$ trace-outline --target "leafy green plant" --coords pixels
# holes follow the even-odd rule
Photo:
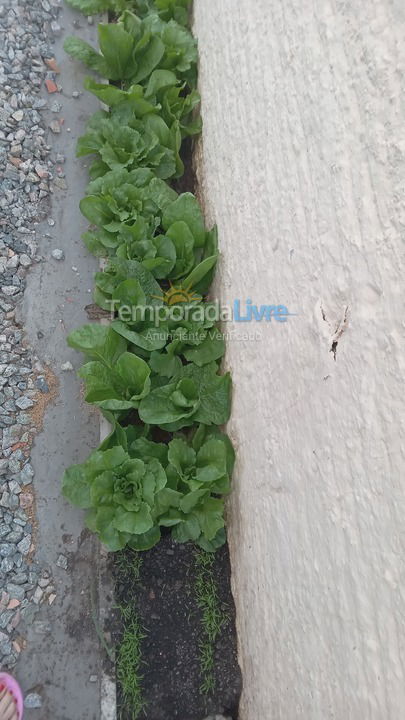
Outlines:
[[[126,169],[130,171],[142,167],[150,168],[158,178],[178,177],[183,173],[184,168],[178,152],[181,141],[179,126],[175,123],[169,128],[159,115],[151,113],[141,120],[133,119],[131,124],[127,121],[124,125],[120,120],[117,113],[108,113],[101,111],[94,115],[88,125],[86,134],[79,138],[77,146],[77,156],[81,156],[97,154],[98,158],[93,162],[89,172],[91,178],[95,179],[112,170],[119,170]]]
[[[196,601],[201,614],[202,632],[199,644],[203,694],[214,689],[215,642],[227,619],[219,599],[213,571],[212,553],[225,542],[224,500],[229,491],[235,455],[229,438],[218,428],[230,418],[231,377],[218,371],[225,348],[223,337],[215,326],[215,308],[205,299],[214,276],[218,254],[217,229],[206,230],[200,206],[192,193],[177,194],[167,182],[184,175],[182,141],[202,131],[197,109],[201,98],[196,90],[197,44],[187,28],[190,0],[68,0],[72,6],[88,14],[107,11],[112,22],[98,25],[99,50],[76,38],[67,38],[65,50],[110,83],[87,77],[83,85],[105,105],[93,115],[77,145],[77,156],[92,156],[88,190],[79,207],[91,225],[83,237],[88,250],[105,260],[95,279],[94,302],[112,314],[109,325],[87,324],[69,334],[68,345],[84,353],[85,361],[78,374],[85,384],[85,401],[98,406],[111,425],[111,432],[85,462],[67,468],[63,480],[63,493],[72,503],[86,510],[86,524],[116,556],[121,572],[132,582],[139,581],[140,553],[158,543],[162,533],[170,533],[178,543],[193,542],[200,549],[196,556]],[[120,606],[124,629],[115,660],[124,716],[137,720],[146,708],[142,695],[142,641],[145,636],[136,607]]]
[[[124,169],[110,171],[88,184],[88,194],[80,203],[81,212],[92,224],[98,226],[99,230],[88,231],[83,237],[85,244],[93,254],[103,257],[114,254],[122,258],[139,260],[157,279],[179,280],[199,293],[207,290],[211,281],[218,256],[215,230],[206,231],[200,207],[195,197],[190,193],[184,193],[178,196],[163,180],[156,178],[150,170],[139,168],[130,172]]]
[[[138,84],[130,85],[128,89],[122,89],[114,85],[107,85],[103,83],[98,83],[91,77],[86,77],[84,81],[84,87],[98,98],[106,105],[113,109],[115,119],[122,124],[131,125],[135,118],[140,119],[149,114],[158,114],[168,127],[172,127],[173,123],[178,122],[182,137],[199,133],[201,129],[201,119],[194,116],[194,111],[200,102],[200,94],[194,89],[188,92],[186,83],[182,83],[172,71],[157,69],[152,72],[145,88]]]
[[[138,407],[140,402],[150,391],[150,369],[147,363],[133,353],[124,352],[117,361],[114,367],[108,366],[101,362],[93,361],[84,365],[79,372],[79,376],[85,380],[86,390],[85,400],[106,410],[117,411],[129,410]]]
[[[78,156],[95,155],[90,171],[91,182],[79,207],[91,226],[82,238],[92,254],[109,259],[103,270],[97,273],[94,300],[102,309],[112,311],[109,326],[88,324],[69,334],[68,343],[86,355],[86,361],[78,373],[85,385],[85,400],[99,407],[112,426],[111,433],[84,463],[70,467],[64,475],[63,492],[73,503],[87,510],[87,524],[112,551],[127,547],[145,551],[159,541],[162,528],[180,542],[192,541],[207,551],[213,551],[225,541],[224,518],[224,497],[229,491],[234,455],[229,439],[217,428],[228,420],[230,411],[231,381],[229,374],[219,374],[219,362],[226,348],[204,297],[210,288],[218,257],[217,228],[207,231],[198,201],[190,192],[178,195],[166,181],[182,174],[181,146],[183,138],[200,132],[202,122],[194,114],[200,98],[195,88],[197,59],[196,42],[186,27],[190,0],[71,0],[72,5],[90,13],[108,10],[116,15],[117,22],[99,24],[99,52],[78,38],[67,38],[65,50],[109,81],[108,85],[87,77],[84,86],[108,107],[93,115],[77,147]],[[157,431],[173,434],[165,443],[153,442]]]
[[[118,550],[127,545],[135,549],[145,550],[156,544],[160,537],[159,527],[156,521],[158,511],[157,496],[167,483],[165,471],[157,460],[144,461],[132,458],[119,446],[105,451],[96,451],[89,456],[88,460],[79,465],[74,465],[65,472],[63,483],[63,492],[72,503],[88,511],[86,518],[87,527],[97,533],[102,541],[112,550]]]
[[[100,23],[98,27],[99,52],[80,38],[72,36],[67,38],[64,44],[65,51],[75,59],[79,60],[100,75],[112,81],[119,81],[128,86],[140,83],[146,84],[153,70],[157,68],[174,71],[179,79],[185,80],[192,86],[195,82],[197,55],[196,43],[189,31],[174,20],[167,22],[160,19],[158,15],[148,15],[143,19],[125,9],[117,23]]]
[[[160,18],[166,21],[173,19],[177,22],[183,25],[186,25],[188,21],[188,10],[192,0],[136,0],[136,11],[141,17],[154,12],[158,14]]]
[[[211,362],[201,368],[192,363],[182,367],[179,376],[172,382],[154,389],[139,403],[139,415],[142,421],[148,424],[157,425],[168,431],[173,432],[196,423],[223,425],[229,419],[230,409],[231,379],[229,374],[218,375],[218,368],[216,362]]]
[[[178,24],[187,25],[188,19],[188,9],[192,0],[86,0],[67,0],[71,6],[87,15],[91,15],[108,11],[114,12],[118,14],[122,12],[126,9],[133,9],[140,18],[144,17],[152,13],[158,14],[160,18],[166,21],[173,18]]]
[[[137,312],[138,308],[160,309],[164,311],[160,287],[150,272],[139,261],[116,258],[110,261],[103,272],[96,273],[94,299],[103,309],[117,312],[120,316],[112,322],[111,327],[131,344],[132,351],[148,359],[153,372],[165,377],[172,377],[177,374],[179,362],[178,355],[200,366],[221,358],[225,349],[224,341],[221,333],[214,328],[215,308],[212,304],[202,302],[198,297],[191,302],[184,302],[174,308],[180,310],[178,315],[163,312],[156,327],[156,319],[148,312],[142,314]],[[133,311],[123,320],[123,310],[130,307]]]
[[[214,429],[204,428],[194,440],[194,447],[181,438],[175,438],[169,444],[167,473],[168,485],[178,493],[178,504],[172,499],[173,508],[159,520],[162,525],[171,525],[173,538],[179,542],[194,541],[206,551],[213,551],[225,542],[224,521],[224,502],[222,496],[230,491],[230,476],[232,472],[234,460],[233,448],[226,436]]]
[[[175,540],[181,542],[193,541],[208,551],[216,550],[225,540],[223,511],[225,505],[221,496],[229,491],[229,480],[233,464],[233,451],[226,436],[212,429],[197,433],[194,439],[194,447],[183,438],[173,439],[167,446],[142,438],[133,439],[121,428],[121,440],[124,444],[94,451],[85,462],[71,467],[65,473],[63,481],[63,494],[74,504],[87,510],[86,523],[111,550],[119,550],[126,546],[138,550],[148,550],[160,540],[160,527],[169,527]]]

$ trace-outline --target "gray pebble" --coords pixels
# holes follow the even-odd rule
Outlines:
[[[32,467],[30,463],[26,463],[26,464],[22,469],[20,475],[21,482],[24,484],[27,484],[31,482],[34,475],[34,472]]]
[[[24,599],[25,594],[24,587],[23,589],[20,585],[13,583],[8,583],[6,587],[6,590],[10,597],[11,598],[15,598],[21,601],[22,600]]]
[[[36,387],[43,393],[49,393],[49,387],[44,376],[39,376],[36,381]]]
[[[56,564],[59,567],[65,570],[67,570],[68,565],[68,561],[65,555],[61,554],[60,554],[57,559]]]
[[[15,546],[13,544],[7,543],[0,543],[0,556],[5,558],[10,556],[14,554],[15,550]]]
[[[72,364],[69,360],[61,365],[61,370],[66,372],[71,371],[74,369]]]
[[[31,408],[34,404],[33,402],[30,398],[26,396],[22,396],[23,397],[16,399],[15,403],[19,409],[24,410]]]
[[[42,700],[40,695],[37,693],[30,693],[25,696],[24,701],[24,707],[28,709],[34,709],[41,708],[42,704]]]
[[[22,555],[26,555],[29,551],[31,546],[31,535],[27,535],[17,544],[17,548]]]

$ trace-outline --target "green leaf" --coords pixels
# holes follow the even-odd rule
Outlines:
[[[195,490],[189,493],[184,496],[180,503],[180,510],[187,514],[198,505],[203,498],[208,497],[209,491],[202,489],[198,489],[200,490]]]
[[[82,239],[89,252],[98,257],[106,257],[107,253],[106,247],[103,245],[95,232],[87,232],[82,234]]]
[[[101,507],[97,509],[95,517],[92,521],[94,524],[102,542],[104,542],[111,551],[117,551],[123,548],[127,541],[127,537],[124,533],[120,533],[113,525],[114,514],[109,507]]]
[[[190,193],[183,193],[172,203],[166,208],[163,215],[162,224],[164,229],[168,230],[171,225],[176,222],[181,221],[185,222],[189,228],[194,238],[195,247],[203,247],[205,242],[205,228],[202,213],[199,205],[194,195]]]
[[[161,535],[159,527],[154,526],[147,532],[142,534],[132,535],[128,542],[128,546],[134,550],[139,551],[145,551],[150,549],[156,545],[159,542]]]
[[[108,412],[103,413],[111,426],[111,431],[104,439],[97,449],[100,451],[110,449],[116,446],[121,446],[127,451],[128,447],[127,434],[124,429],[116,420],[113,414]]]
[[[172,536],[177,542],[181,543],[185,543],[191,540],[195,541],[201,534],[201,530],[200,525],[198,519],[196,515],[190,515],[186,520],[177,525],[172,528]]]
[[[131,445],[130,451],[132,457],[137,457],[144,460],[155,458],[164,466],[167,464],[168,446],[162,443],[153,442],[145,438],[137,438]]]
[[[185,350],[183,354],[186,359],[200,367],[218,359],[222,357],[225,351],[225,343],[222,334],[217,331],[208,335],[200,345]]]
[[[183,439],[173,439],[169,444],[168,458],[169,462],[173,465],[181,476],[183,476],[187,470],[195,466],[196,460],[196,454],[192,447],[190,447]]]
[[[134,43],[133,38],[120,24],[108,23],[98,25],[98,32],[100,48],[107,64],[109,73],[108,77],[112,80],[120,80],[129,78],[133,75],[134,67],[132,60],[132,55]]]
[[[113,220],[114,216],[105,200],[99,196],[91,195],[81,199],[79,206],[82,213],[89,221],[91,224],[103,227],[107,225]]]
[[[113,292],[112,299],[119,301],[119,306],[125,305],[131,308],[135,308],[138,306],[142,306],[146,304],[146,297],[139,281],[135,278],[128,278],[119,284]]]
[[[102,138],[99,132],[95,130],[89,129],[83,136],[79,137],[76,148],[76,156],[79,157],[85,156],[89,154],[93,154],[99,151],[102,146]]]
[[[111,107],[115,107],[125,104],[126,108],[132,112],[138,117],[142,117],[146,114],[150,113],[154,113],[158,111],[158,107],[149,102],[144,99],[144,89],[139,85],[133,85],[126,91],[114,86],[103,83],[98,83],[91,77],[84,78],[84,88],[91,92],[104,103]]]
[[[187,224],[182,221],[176,221],[168,228],[166,234],[171,240],[174,246],[176,254],[176,261],[173,269],[170,273],[170,277],[174,279],[182,277],[193,267],[194,261],[194,238]],[[190,287],[182,282],[183,287],[189,288]]]
[[[196,42],[189,30],[179,25],[173,20],[171,20],[162,26],[161,37],[165,45],[165,57],[163,62],[164,68],[175,69],[179,75],[184,73],[188,77],[193,78],[192,68],[197,64],[197,51]]]
[[[125,30],[134,37],[135,40],[139,40],[142,34],[142,25],[141,18],[136,14],[129,10],[125,7],[124,11],[120,17],[120,21],[123,25]]]
[[[127,343],[109,326],[104,326],[95,323],[85,325],[70,333],[67,339],[67,343],[71,347],[81,351],[90,358],[100,361],[110,366],[114,364],[126,349]]]
[[[107,68],[107,64],[102,56],[93,49],[88,43],[77,37],[69,36],[64,43],[64,50],[72,57],[84,63],[88,67],[107,77],[108,70]]]
[[[88,469],[95,474],[108,470],[115,469],[124,463],[128,456],[124,449],[118,446],[102,452],[100,451],[96,451],[92,453],[85,464]]]
[[[197,482],[206,485],[210,485],[227,474],[227,467],[226,448],[224,442],[219,439],[211,438],[201,448],[197,455],[197,471],[196,476]]]
[[[206,441],[212,438],[221,440],[225,447],[226,453],[226,467],[227,473],[230,477],[233,471],[235,460],[235,452],[229,437],[215,426],[209,426],[201,424],[194,434],[192,440],[192,446],[198,453]]]
[[[67,0],[68,4],[74,8],[80,11],[87,16],[102,13],[108,10],[112,10],[119,11],[123,3],[119,0]]]
[[[133,83],[138,83],[148,77],[156,67],[162,58],[165,50],[164,44],[160,38],[156,36],[152,37],[146,50],[138,53],[135,52],[135,56],[138,62],[138,70],[132,78]]]
[[[179,375],[182,367],[180,358],[175,355],[173,355],[163,352],[153,351],[148,362],[152,370],[160,376],[170,378],[172,378]]]
[[[199,404],[198,395],[194,383],[190,386],[182,380],[178,383],[173,383],[163,387],[155,389],[146,397],[141,402],[139,406],[139,415],[143,422],[161,425],[174,422],[184,418],[188,418],[194,414]]]
[[[152,72],[149,79],[145,92],[145,99],[158,94],[161,90],[174,85],[178,84],[178,80],[175,73],[171,72],[173,71],[157,69]]]
[[[193,418],[196,422],[201,422],[205,424],[223,425],[228,421],[230,414],[231,392],[231,378],[229,373],[222,376],[216,374],[216,365],[213,363],[200,368],[192,364],[184,367],[184,375],[193,379],[199,388],[200,404]]]
[[[213,255],[205,259],[195,267],[187,277],[182,280],[182,286],[187,287],[195,288],[203,279],[217,263],[218,255]]]
[[[147,363],[137,356],[129,352],[125,352],[119,358],[115,366],[115,370],[131,398],[131,400],[143,398],[149,392],[150,386],[150,369]]]
[[[188,21],[188,9],[192,0],[155,0],[156,7],[159,12],[159,16],[166,21],[173,18],[177,23],[186,25]]]
[[[131,330],[122,322],[118,320],[114,320],[111,326],[118,334],[125,338],[136,346],[148,351],[159,350],[165,346],[167,339],[167,330],[161,326],[157,328],[149,327],[144,331],[139,331]]]
[[[202,535],[197,539],[197,543],[204,551],[209,552],[214,552],[226,543],[226,533],[224,528],[221,528],[213,539],[209,541]]]
[[[116,510],[113,523],[115,528],[121,532],[124,532],[130,534],[142,534],[148,532],[153,526],[153,521],[149,507],[146,503],[141,503],[138,512],[129,512],[120,508]]]
[[[176,250],[174,245],[168,237],[164,236],[157,236],[151,240],[151,247],[155,247],[156,256],[152,261],[155,265],[151,270],[154,276],[159,279],[167,277],[175,265],[176,259]],[[148,260],[144,259],[141,263],[148,268]]]
[[[109,505],[112,501],[114,488],[114,478],[115,480],[114,472],[110,470],[99,474],[92,484],[90,492],[91,502],[92,506],[97,506],[105,504]]]
[[[182,498],[182,493],[168,487],[165,487],[156,493],[156,508],[159,515],[165,514],[164,522],[161,517],[160,520],[161,524],[167,527],[177,524],[181,519],[181,515],[178,513],[173,515],[169,513],[170,508],[178,509]]]
[[[222,499],[207,497],[194,511],[200,525],[203,535],[207,540],[212,541],[216,536],[219,530],[224,527],[224,502]]]

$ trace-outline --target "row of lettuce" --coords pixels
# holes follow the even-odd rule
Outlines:
[[[231,388],[230,374],[220,374],[219,365],[224,352],[224,339],[215,326],[215,313],[205,297],[212,281],[218,256],[216,228],[206,230],[201,209],[193,193],[178,194],[169,183],[184,173],[180,150],[184,139],[199,133],[202,125],[196,111],[200,99],[196,89],[197,49],[195,40],[187,28],[189,0],[69,0],[86,14],[109,10],[114,14],[113,21],[98,26],[99,52],[77,37],[67,38],[65,50],[104,79],[102,83],[89,76],[84,84],[107,108],[94,113],[77,145],[78,156],[93,155],[86,197],[79,204],[91,227],[82,237],[91,253],[106,260],[95,278],[94,303],[112,315],[109,324],[90,323],[70,333],[68,344],[84,353],[86,361],[78,373],[85,383],[86,401],[99,407],[111,424],[112,432],[84,463],[70,467],[64,474],[63,493],[72,503],[87,510],[86,523],[112,551],[128,546],[136,550],[147,550],[158,542],[165,527],[179,543],[192,541],[207,551],[213,551],[225,542],[224,497],[229,491],[235,453],[228,437],[218,428],[229,419]]]

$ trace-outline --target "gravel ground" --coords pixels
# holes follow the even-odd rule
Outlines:
[[[23,331],[18,322],[18,307],[25,289],[25,277],[31,265],[38,262],[35,225],[46,217],[53,188],[64,186],[63,157],[54,156],[50,145],[53,132],[61,131],[57,115],[59,108],[53,94],[58,82],[57,68],[53,59],[52,38],[61,32],[58,23],[59,3],[54,0],[13,0],[0,7],[0,287],[0,627],[0,668],[13,668],[24,645],[23,633],[24,623],[32,623],[39,605],[45,602],[51,604],[55,598],[51,575],[48,569],[40,569],[35,562],[35,516],[34,473],[30,461],[30,450],[33,438],[40,427],[43,411],[53,392],[52,375],[42,367],[30,349],[24,343]],[[40,115],[45,108],[55,112],[55,120],[48,128]],[[40,98],[41,87],[48,94],[46,99]],[[32,702],[38,705],[39,699],[32,697]]]

